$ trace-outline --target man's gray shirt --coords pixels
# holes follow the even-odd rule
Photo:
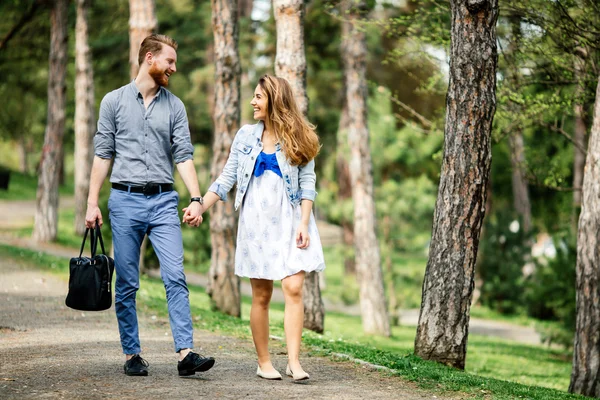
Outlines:
[[[144,107],[143,97],[133,80],[131,83],[109,93],[103,99],[101,103],[96,134],[94,138],[95,155],[104,159],[114,159],[110,182],[133,185],[143,185],[150,182],[157,183],[173,183],[174,162],[179,163],[192,159],[194,150],[191,141],[186,111],[182,101],[165,88],[160,87],[155,98],[151,102],[147,109]]]

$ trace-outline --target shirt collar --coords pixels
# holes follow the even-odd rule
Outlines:
[[[130,84],[130,88],[131,87],[136,98],[143,98],[143,96],[139,90],[135,82],[135,79],[133,79]],[[164,87],[160,86],[155,96],[157,98],[159,98],[161,94],[165,89]]]

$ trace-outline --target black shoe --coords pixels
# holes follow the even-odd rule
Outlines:
[[[143,359],[139,354],[135,354],[131,359],[126,361],[124,365],[124,371],[126,375],[131,376],[148,376],[148,362]]]
[[[203,372],[209,370],[214,365],[215,361],[213,357],[204,357],[198,354],[193,352],[189,352],[183,360],[178,362],[178,370],[179,376],[188,376],[193,375],[197,372]]]

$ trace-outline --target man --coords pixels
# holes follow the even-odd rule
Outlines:
[[[193,332],[188,290],[183,269],[183,244],[178,212],[178,194],[173,189],[174,162],[191,196],[190,205],[186,208],[183,221],[196,228],[202,221],[202,199],[193,162],[193,151],[186,112],[182,101],[165,88],[171,75],[176,72],[177,42],[164,35],[152,34],[144,39],[139,50],[139,73],[132,82],[106,95],[101,103],[97,132],[94,138],[95,154],[91,173],[86,222],[86,227],[93,228],[97,222],[101,226],[103,221],[98,202],[100,189],[108,173],[113,157],[114,163],[110,179],[112,187],[108,205],[113,235],[116,275],[115,306],[123,351],[126,356],[124,371],[129,376],[148,376],[148,363],[139,355],[141,351],[136,310],[136,293],[139,287],[139,265],[140,249],[143,238],[147,234],[159,259],[161,274],[165,287],[171,328],[176,351],[179,355],[178,372],[181,377],[210,369],[216,361],[211,357],[205,357],[193,352]]]

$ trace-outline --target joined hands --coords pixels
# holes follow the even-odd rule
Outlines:
[[[189,205],[182,210],[184,214],[182,220],[182,222],[187,224],[192,227],[198,227],[203,221],[202,215],[205,210],[203,206],[198,202],[194,201]]]

